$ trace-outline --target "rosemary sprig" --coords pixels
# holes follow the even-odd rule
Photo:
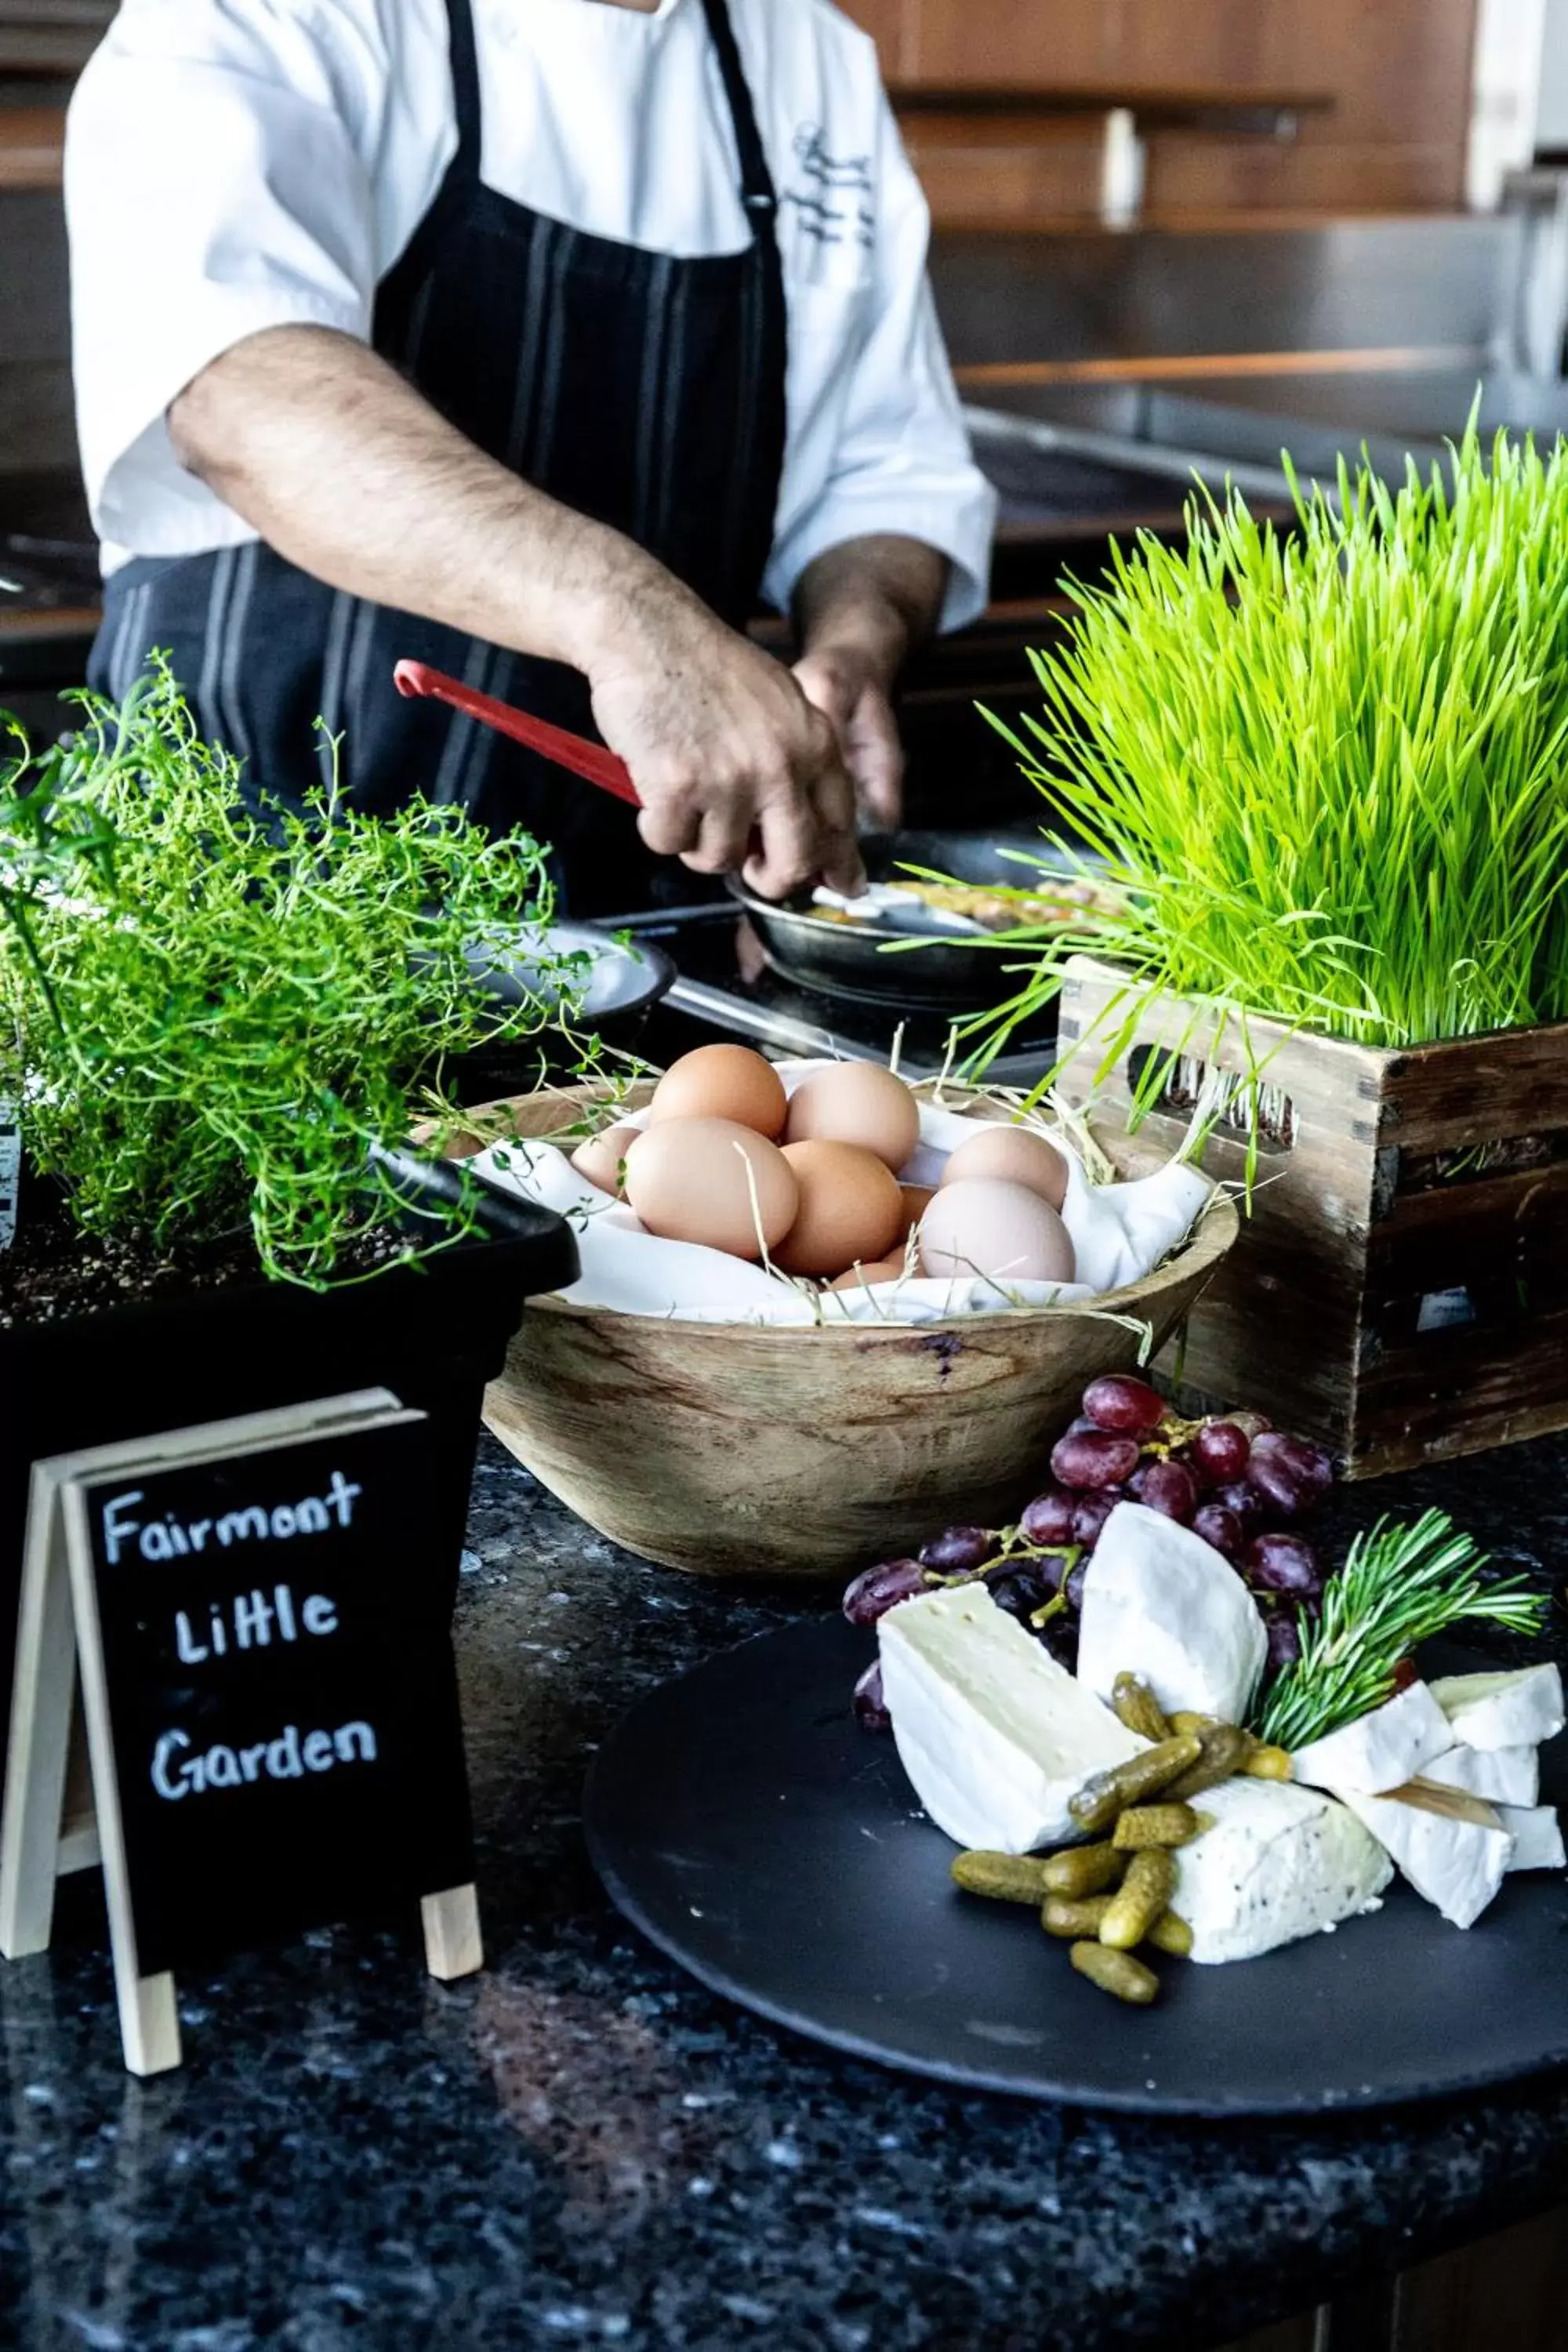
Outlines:
[[[1415,1524],[1398,1525],[1384,1518],[1355,1538],[1342,1573],[1328,1581],[1317,1626],[1302,1625],[1302,1655],[1274,1682],[1255,1727],[1262,1740],[1292,1750],[1326,1735],[1386,1702],[1396,1687],[1396,1670],[1418,1645],[1462,1619],[1487,1619],[1518,1633],[1540,1631],[1548,1601],[1515,1579],[1483,1582],[1487,1556],[1440,1511],[1429,1508]]]

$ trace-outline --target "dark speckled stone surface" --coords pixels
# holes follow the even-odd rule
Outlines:
[[[583,1769],[593,1745],[640,1689],[714,1650],[800,1613],[800,1595],[722,1591],[627,1560],[552,1503],[487,1440],[481,1451],[458,1625],[490,1969],[451,1990],[424,1977],[415,1930],[323,1934],[181,1983],[187,2065],[144,2085],[121,2074],[95,1891],[70,1885],[55,1955],[0,1969],[5,2134],[0,2185],[0,2342],[21,2352],[438,2352],[584,2346],[783,2352],[1085,2352],[1131,2345],[1207,2347],[1321,2299],[1340,2283],[1448,2247],[1568,2197],[1568,2080],[1467,2105],[1303,2128],[1141,2124],[946,2092],[816,2051],[721,2005],[643,1946],[611,1911],[587,1868],[578,1820]],[[1340,1531],[1382,1509],[1439,1500],[1493,1547],[1568,1574],[1568,1444],[1552,1442],[1367,1490],[1335,1507]]]

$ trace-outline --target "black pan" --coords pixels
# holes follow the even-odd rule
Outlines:
[[[805,896],[780,903],[762,899],[731,876],[727,886],[748,915],[769,962],[788,978],[815,991],[905,1010],[962,1011],[984,1008],[1012,992],[1006,975],[1008,964],[1026,961],[1026,951],[997,948],[981,932],[942,935],[941,916],[928,910],[912,927],[897,928],[894,920],[849,924],[825,919]],[[1039,867],[1007,853],[1024,852],[1036,860],[1047,851],[1047,839],[1036,830],[1013,834],[909,832],[869,838],[860,844],[870,881],[897,882],[903,868],[924,869],[962,882],[1022,887],[1037,880]],[[1075,870],[1065,846],[1057,870],[1068,877]]]

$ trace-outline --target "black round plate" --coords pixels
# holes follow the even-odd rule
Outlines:
[[[953,1847],[920,1811],[889,1737],[862,1733],[849,1713],[850,1686],[872,1654],[874,1636],[832,1618],[760,1637],[656,1689],[631,1711],[595,1761],[585,1817],[592,1856],[616,1904],[658,1946],[713,1990],[781,2024],[847,2052],[950,2082],[1107,2108],[1210,2116],[1322,2113],[1450,2095],[1568,2063],[1568,1882],[1561,1872],[1513,1875],[1477,1927],[1460,1933],[1397,1879],[1379,1912],[1246,1964],[1206,1968],[1162,1959],[1163,1998],[1149,2011],[1121,2008],[1077,1976],[1025,1908],[962,1896],[948,1876]],[[1548,1748],[1544,1779],[1543,1800],[1560,1801],[1564,1768]]]

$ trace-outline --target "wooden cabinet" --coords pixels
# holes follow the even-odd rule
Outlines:
[[[890,82],[942,89],[1027,88],[1327,94],[1329,110],[1302,117],[1293,137],[1273,138],[1216,127],[1153,130],[1148,141],[1144,216],[1152,220],[1241,209],[1341,211],[1456,208],[1462,200],[1476,0],[1192,0],[1184,7],[1167,0],[844,0],[849,13],[874,34]],[[1100,153],[1089,121],[1042,129],[990,125],[962,116],[908,120],[905,133],[942,226],[1020,227],[1096,214],[1100,199]]]

